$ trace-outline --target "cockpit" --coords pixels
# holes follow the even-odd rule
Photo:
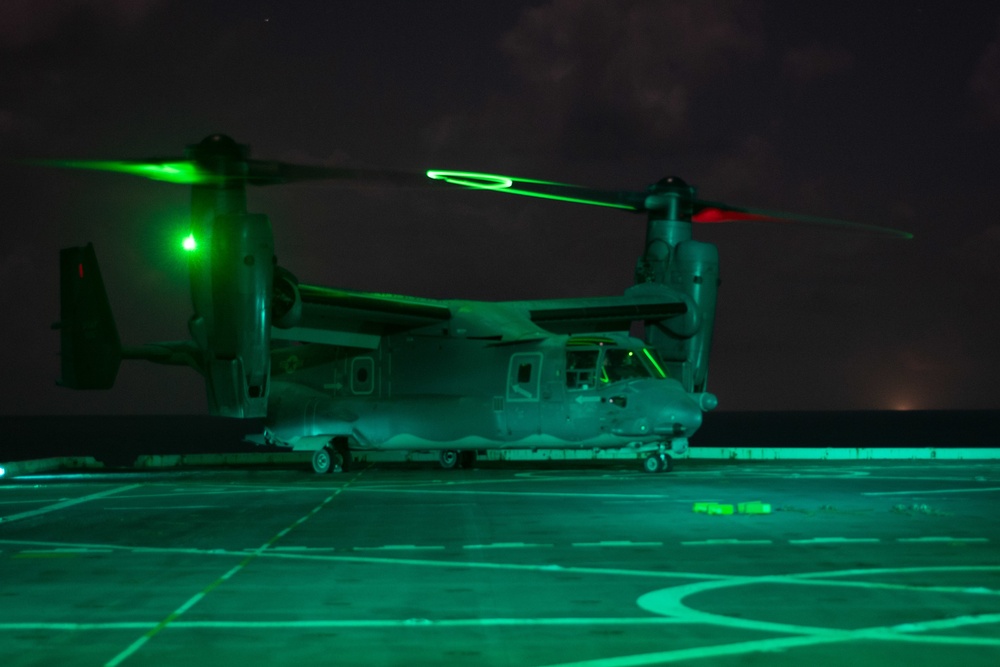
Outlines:
[[[662,379],[667,377],[665,367],[656,350],[644,346],[638,341],[634,339],[617,340],[612,337],[571,337],[567,344],[566,382],[568,390],[581,390],[592,389],[602,385],[639,378],[652,379]]]

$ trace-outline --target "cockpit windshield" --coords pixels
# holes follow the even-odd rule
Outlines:
[[[633,350],[622,349],[608,349],[605,353],[602,367],[601,380],[605,382],[615,382],[637,378],[649,378],[653,376]]]
[[[654,378],[663,379],[669,377],[664,363],[657,350],[645,346],[642,350],[642,354],[644,358],[644,362],[650,370]]]
[[[579,390],[595,388],[600,383],[606,384],[638,378],[649,378],[662,379],[667,377],[663,364],[655,350],[644,348],[633,350],[615,347],[607,347],[602,351],[593,349],[567,350],[566,388]]]

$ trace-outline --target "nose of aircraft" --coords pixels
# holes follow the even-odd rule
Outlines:
[[[702,424],[703,410],[701,404],[693,396],[686,393],[679,386],[665,391],[660,401],[660,406],[657,415],[654,430],[657,434],[676,437],[689,437],[695,433]]]

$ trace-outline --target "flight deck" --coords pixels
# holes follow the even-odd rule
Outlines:
[[[364,463],[347,473],[318,475],[299,467],[94,471],[27,474],[0,483],[0,659],[6,667],[35,665],[266,664],[554,666],[717,665],[1000,664],[1000,463],[964,461],[752,461],[688,460],[670,474],[645,474],[631,461],[577,462],[481,461],[470,469],[443,471],[430,462]],[[738,505],[755,501],[770,513],[740,514]],[[733,514],[695,512],[698,508],[733,506]]]

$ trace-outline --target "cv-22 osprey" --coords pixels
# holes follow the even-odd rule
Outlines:
[[[312,464],[316,473],[347,469],[354,453],[390,450],[438,452],[444,468],[469,465],[480,451],[518,449],[631,450],[650,473],[671,470],[673,456],[684,454],[705,413],[718,405],[706,388],[719,278],[719,258],[715,245],[691,239],[693,222],[790,221],[861,228],[906,237],[905,233],[867,225],[732,206],[698,199],[693,188],[677,177],[665,178],[641,191],[605,191],[559,183],[476,173],[433,170],[422,173],[298,165],[250,158],[248,148],[223,135],[213,135],[188,148],[183,158],[134,161],[49,161],[58,166],[123,172],[192,186],[190,233],[184,242],[189,261],[193,312],[189,320],[190,340],[128,346],[120,342],[92,244],[61,250],[61,384],[72,389],[107,389],[113,385],[121,360],[134,359],[191,366],[204,377],[210,414],[235,418],[266,418],[260,442],[313,451]],[[619,296],[508,302],[437,300],[301,284],[289,269],[277,264],[269,217],[247,212],[246,186],[279,184],[322,179],[469,188],[597,205],[647,215],[646,243],[637,264],[635,284]],[[643,338],[630,335],[640,324]]]

